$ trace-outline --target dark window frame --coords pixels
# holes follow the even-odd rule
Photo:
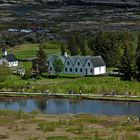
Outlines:
[[[67,68],[65,68],[65,72],[67,72]]]
[[[91,74],[93,71],[93,69],[90,69]]]
[[[77,65],[80,66],[80,62],[78,62]]]
[[[72,68],[70,68],[70,72],[72,72]]]

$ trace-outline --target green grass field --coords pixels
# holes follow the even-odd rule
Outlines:
[[[119,79],[121,78],[117,77],[106,76],[94,77],[81,77],[77,75],[60,75],[60,77],[59,78],[53,77],[47,77],[47,75],[44,75],[44,77],[39,77],[38,79],[34,80],[31,78],[30,78],[26,80],[21,79],[19,76],[15,75],[11,75],[9,79],[4,83],[3,82],[3,86],[2,90],[17,91],[21,91],[22,88],[25,88],[26,91],[31,92],[40,92],[47,89],[51,92],[63,93],[67,93],[68,91],[73,89],[75,92],[79,93],[80,88],[81,89],[83,93],[95,94],[99,93],[104,94],[102,93],[107,92],[111,93],[112,91],[116,93],[117,94],[125,94],[126,91],[131,92],[132,95],[140,95],[140,83],[135,81],[131,82],[132,81],[124,81]]]
[[[19,59],[31,58],[35,57],[35,56],[40,44],[23,44],[17,47],[11,48],[8,49],[8,53],[12,53]],[[60,54],[60,44],[56,42],[46,42],[42,44],[43,48],[45,49],[46,55],[51,54]]]

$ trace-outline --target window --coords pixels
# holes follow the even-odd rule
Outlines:
[[[50,71],[52,71],[52,67],[50,67]]]
[[[85,69],[85,73],[87,76],[88,72],[88,69]]]
[[[78,62],[78,67],[80,64],[80,62]]]
[[[70,68],[70,72],[72,72],[72,68]]]
[[[67,72],[67,68],[65,68],[65,72]]]
[[[69,65],[70,64],[68,60],[67,65]]]
[[[82,72],[82,68],[81,67],[80,72]]]
[[[90,69],[91,74],[92,73],[92,69]]]
[[[90,62],[88,62],[88,66],[90,66]]]
[[[78,70],[79,69],[75,68],[75,72],[78,72]]]
[[[49,61],[47,61],[48,63],[49,66]]]

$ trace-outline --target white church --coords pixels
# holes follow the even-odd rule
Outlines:
[[[17,67],[18,65],[18,61],[16,57],[12,54],[7,54],[7,52],[6,48],[3,48],[2,51],[2,57],[0,59],[0,65],[5,65],[9,67]]]
[[[71,74],[88,75],[98,75],[105,74],[106,72],[106,66],[101,56],[73,56],[67,55],[67,53],[64,54],[66,55],[61,55],[57,56],[60,60],[61,59],[64,65],[64,68],[62,73],[67,74]],[[54,62],[56,58],[56,56],[57,55],[49,55],[48,58],[47,62],[48,70],[50,74],[55,74],[54,66]]]

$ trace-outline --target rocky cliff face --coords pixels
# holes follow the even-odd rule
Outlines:
[[[135,6],[133,7],[138,6],[140,6],[140,2],[139,2],[136,0],[64,0],[65,3],[69,5],[91,5],[106,6],[111,6],[122,7],[126,7],[124,6],[128,7],[131,6],[129,7],[133,6],[131,7]]]
[[[69,5],[75,5],[90,6],[94,5],[97,6],[104,6],[119,7],[140,7],[140,1],[134,0],[0,0],[0,5],[4,4],[8,4],[12,5],[17,4],[23,4],[30,3],[34,4],[41,3],[56,4],[59,4],[57,3],[64,5],[62,4]]]

